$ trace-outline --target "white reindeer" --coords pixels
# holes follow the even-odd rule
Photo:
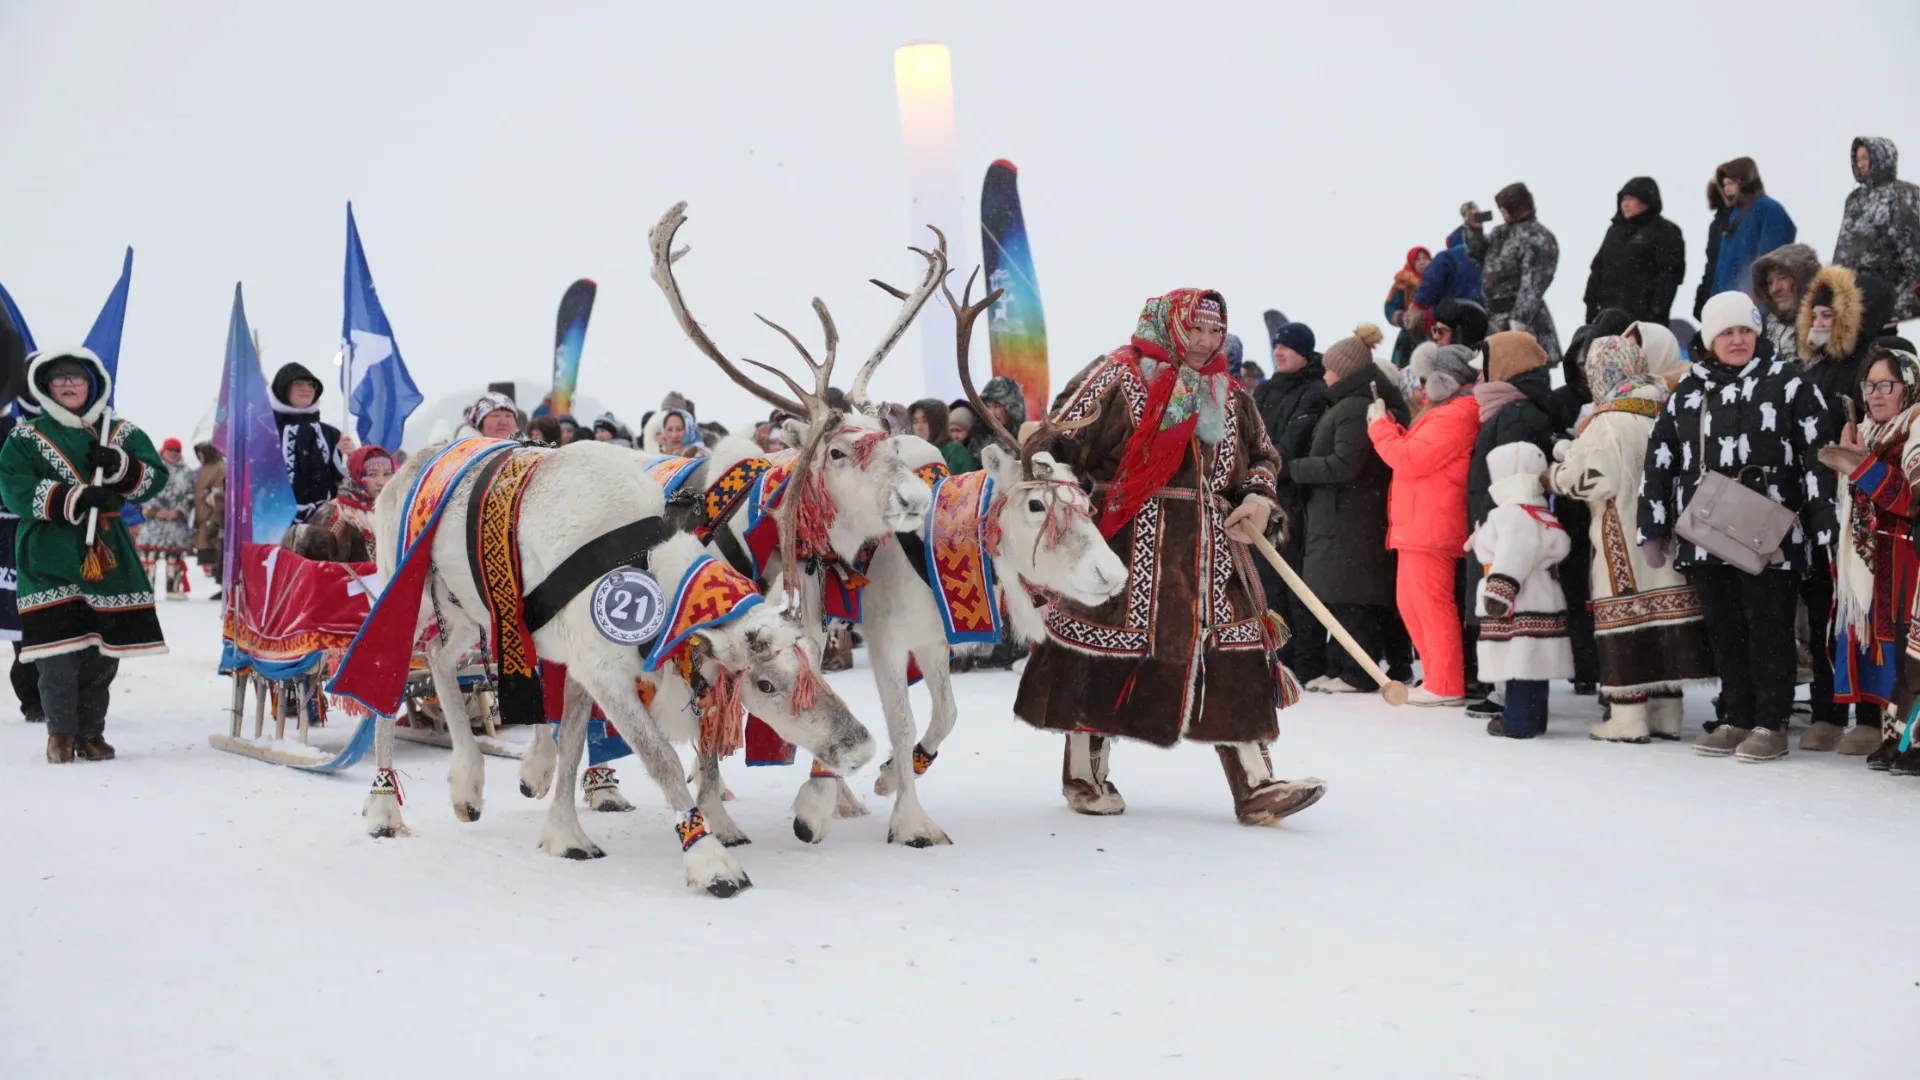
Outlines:
[[[874,553],[861,605],[871,667],[887,721],[893,756],[875,781],[875,794],[895,796],[888,841],[915,848],[945,844],[951,839],[926,813],[917,794],[917,778],[930,764],[957,720],[945,628],[930,584],[915,570],[900,543],[885,543]],[[993,564],[997,595],[993,599],[1008,615],[1005,631],[1021,642],[1035,642],[1045,634],[1044,611],[1030,601],[1030,589],[1059,594],[1093,607],[1124,590],[1128,569],[1099,534],[1088,497],[1071,470],[1043,452],[1017,457],[995,445],[982,452],[996,494],[978,525]],[[812,776],[795,800],[794,834],[810,844],[824,841],[836,810],[856,801],[839,778]],[[961,381],[978,415],[992,423],[973,386],[968,360],[972,324],[1001,295],[998,290],[971,304],[971,277],[960,301],[940,285],[956,316],[956,346]],[[916,741],[917,726],[908,692],[907,663],[910,656],[919,664],[932,700],[932,719],[925,735]],[[942,461],[937,449],[925,441],[907,435],[897,441],[912,468]],[[719,792],[703,783],[699,793],[703,808],[720,804]],[[851,401],[865,405],[863,385],[848,393]],[[996,434],[1014,446],[1013,435],[995,424]],[[1081,428],[1097,420],[1097,415],[1064,427]],[[817,578],[809,582],[810,593],[821,587]]]
[[[614,643],[597,631],[591,612],[591,590],[584,590],[532,636],[539,654],[568,668],[560,757],[571,762],[549,812],[540,847],[552,854],[585,859],[603,854],[580,828],[574,796],[574,773],[589,710],[596,701],[639,758],[683,823],[697,821],[696,803],[671,743],[695,737],[691,689],[670,665],[649,676],[659,687],[651,709],[642,706],[634,681],[644,674],[638,649]],[[762,604],[735,621],[700,634],[693,645],[697,669],[709,681],[735,677],[741,702],[790,741],[808,747],[839,771],[858,770],[875,752],[872,738],[817,676],[794,617]],[[585,543],[623,525],[665,513],[663,492],[627,449],[579,442],[551,452],[523,493],[517,529],[526,588],[534,587]],[[440,528],[432,542],[422,626],[435,614],[442,628],[426,649],[428,666],[447,715],[453,750],[449,781],[455,817],[475,821],[482,811],[484,770],[457,684],[456,659],[481,639],[486,609],[469,568],[466,520],[475,479],[468,476],[449,492]],[[752,884],[718,832],[711,829],[682,843],[687,883],[728,897]],[[391,723],[383,720],[376,743],[379,776],[362,812],[371,835],[392,836],[406,833],[391,776]],[[398,552],[400,525],[411,480],[431,455],[417,454],[378,501],[376,515],[381,574],[391,581]],[[664,584],[677,582],[703,549],[689,536],[672,535],[649,550],[649,568]],[[544,729],[532,745],[551,756]]]
[[[797,558],[797,521],[811,524],[820,534],[810,540],[827,551],[857,551],[869,541],[919,527],[930,500],[927,487],[901,455],[898,441],[877,417],[831,410],[825,398],[837,356],[838,334],[827,307],[816,297],[812,304],[825,336],[825,357],[819,363],[787,329],[761,317],[799,352],[815,381],[811,392],[768,365],[748,361],[779,376],[800,400],[796,401],[748,377],[717,346],[689,311],[672,267],[689,249],[673,250],[673,240],[686,219],[684,201],[668,209],[649,235],[653,277],[688,338],[733,380],[767,403],[798,418],[787,421],[787,438],[800,449],[774,456],[777,464],[798,463],[781,506],[782,562],[768,569],[770,580],[780,581],[780,566]],[[945,238],[936,252],[918,251],[928,262],[928,273],[914,294],[895,293],[904,306],[852,380],[852,392],[863,399],[871,376],[904,333],[945,272]],[[758,448],[744,439],[727,438],[687,477],[682,492],[700,493],[745,458],[759,456]],[[522,760],[521,793],[531,797],[545,795],[557,764],[552,744],[539,741]],[[717,796],[703,806],[708,827],[730,845],[747,842]],[[598,810],[630,810],[604,768],[588,795],[589,806]],[[747,549],[747,513],[731,514],[723,526],[737,553]],[[702,789],[721,793],[717,762],[701,763]],[[808,611],[807,624],[818,628],[822,620],[817,606]],[[849,813],[865,812],[850,795],[843,807]],[[807,635],[817,663],[820,635]],[[714,555],[728,554],[716,536]]]

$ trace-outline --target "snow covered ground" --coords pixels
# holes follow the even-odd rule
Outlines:
[[[1593,704],[1556,696],[1555,732],[1531,743],[1489,739],[1463,715],[1391,710],[1371,698],[1314,696],[1287,716],[1276,757],[1283,773],[1328,778],[1329,798],[1278,830],[1237,827],[1213,754],[1122,747],[1113,769],[1131,809],[1118,820],[1076,817],[1058,797],[1059,743],[1009,719],[1012,675],[962,676],[963,721],[921,791],[955,846],[918,852],[885,845],[887,800],[811,848],[790,835],[788,805],[803,770],[728,770],[755,889],[728,902],[685,890],[667,814],[637,767],[621,770],[639,812],[585,817],[609,857],[585,864],[536,852],[542,806],[517,795],[512,761],[489,758],[486,815],[472,826],[454,822],[445,799],[446,752],[402,743],[410,840],[371,841],[356,816],[372,769],[318,777],[213,751],[205,737],[223,724],[215,604],[163,604],[172,657],[124,665],[108,731],[117,763],[47,767],[41,728],[0,720],[0,1077],[73,1077],[638,1075],[902,1077],[1886,1077],[1915,1075],[1908,1031],[1920,991],[1910,908],[1920,892],[1920,786],[1823,754],[1760,767],[1699,759],[1682,745],[1607,746],[1584,739]],[[864,671],[834,683],[876,727],[880,716]]]

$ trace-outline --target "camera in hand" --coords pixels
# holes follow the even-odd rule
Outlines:
[[[1481,224],[1485,224],[1491,222],[1494,216],[1492,211],[1485,211],[1483,210],[1474,215],[1474,222]]]

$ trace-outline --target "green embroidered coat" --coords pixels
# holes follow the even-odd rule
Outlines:
[[[96,575],[87,573],[86,512],[74,505],[92,475],[85,462],[94,438],[86,431],[89,424],[101,433],[100,442],[126,453],[120,475],[102,478],[102,485],[123,494],[128,501],[143,502],[163,489],[170,473],[145,433],[122,419],[101,420],[110,382],[102,365],[83,349],[38,355],[29,372],[29,385],[36,388],[45,412],[16,426],[0,448],[0,501],[21,519],[16,540],[18,598],[22,627],[22,660],[29,661],[97,646],[107,656],[160,655],[167,651],[154,608],[154,597],[129,532],[117,513],[101,513],[98,536],[103,557],[95,560]],[[95,380],[95,392],[83,414],[77,415],[55,403],[37,378],[47,362],[63,356],[88,363]]]

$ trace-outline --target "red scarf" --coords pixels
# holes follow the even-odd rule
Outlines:
[[[1143,504],[1177,473],[1198,422],[1198,408],[1188,409],[1178,417],[1167,412],[1180,382],[1181,361],[1194,326],[1193,318],[1201,300],[1209,297],[1219,302],[1224,323],[1226,308],[1217,291],[1180,289],[1147,301],[1130,345],[1117,350],[1110,360],[1127,364],[1146,382],[1143,357],[1161,361],[1162,367],[1150,383],[1142,419],[1129,438],[1119,466],[1108,488],[1099,526],[1103,537],[1111,538],[1133,518]],[[1197,393],[1207,393],[1206,377],[1224,373],[1228,363],[1224,352],[1216,352],[1198,372],[1203,378]]]

